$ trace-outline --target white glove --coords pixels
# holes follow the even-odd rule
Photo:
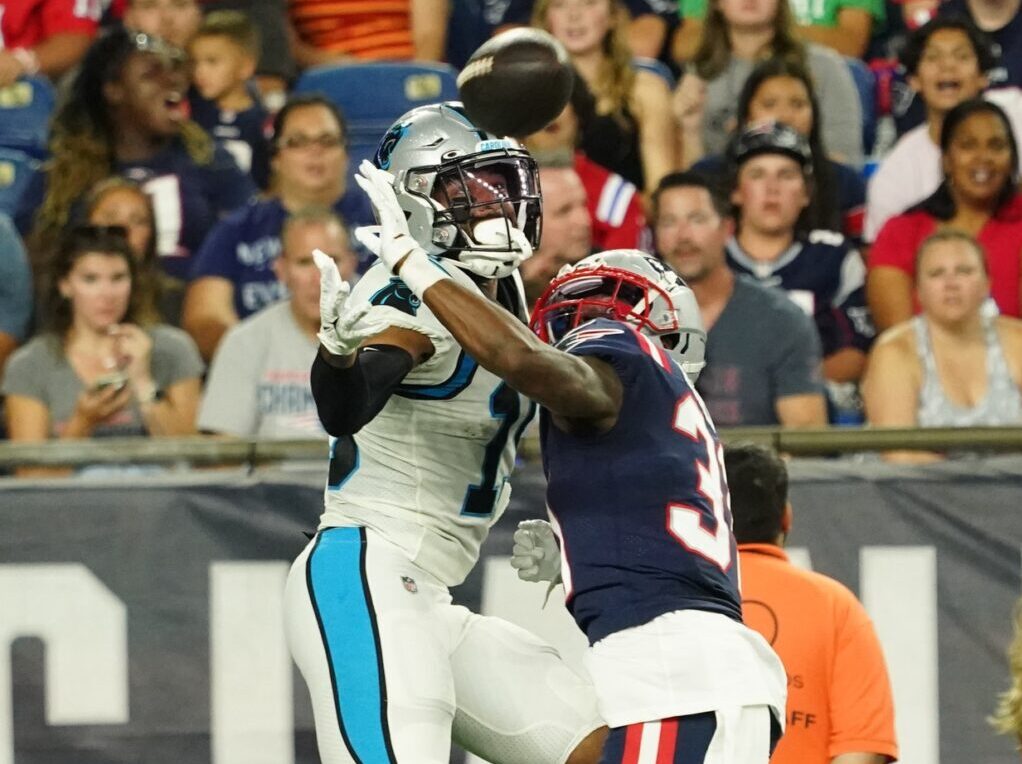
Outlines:
[[[365,340],[377,334],[386,327],[382,321],[364,321],[365,317],[372,306],[368,303],[358,308],[352,309],[346,304],[350,293],[350,285],[341,278],[334,260],[318,249],[312,251],[314,261],[320,272],[320,311],[321,325],[317,337],[324,348],[332,354],[344,357],[355,352]]]
[[[393,188],[394,178],[390,173],[375,167],[369,160],[363,160],[354,179],[368,196],[381,225],[356,230],[356,236],[369,250],[374,252],[392,273],[399,276],[414,294],[422,298],[424,291],[438,281],[450,278],[440,265],[432,261],[424,250],[410,235],[406,218]]]
[[[557,583],[561,578],[561,560],[560,551],[551,524],[543,520],[527,520],[520,522],[513,538],[514,543],[509,564],[518,571],[518,576],[521,580],[530,582],[547,581]]]

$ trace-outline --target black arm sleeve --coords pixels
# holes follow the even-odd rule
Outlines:
[[[378,414],[400,382],[414,366],[412,356],[402,348],[382,344],[368,346],[361,349],[354,364],[348,368],[340,368],[330,365],[318,351],[311,370],[311,387],[320,420],[328,433],[336,437],[355,433]]]

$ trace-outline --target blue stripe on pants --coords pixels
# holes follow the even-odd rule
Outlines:
[[[320,533],[308,559],[307,573],[309,590],[329,663],[340,731],[353,758],[361,764],[390,764],[395,761],[387,723],[385,679],[376,621],[365,571],[365,531],[361,528],[331,528]]]

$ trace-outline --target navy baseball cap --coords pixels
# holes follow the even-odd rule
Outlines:
[[[781,154],[796,160],[806,173],[812,171],[812,151],[806,138],[793,128],[781,122],[770,120],[747,124],[730,142],[727,155],[736,168],[752,157],[762,154]]]

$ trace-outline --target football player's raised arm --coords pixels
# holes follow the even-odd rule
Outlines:
[[[461,346],[482,366],[503,379],[512,387],[540,404],[560,419],[587,423],[594,429],[602,431],[610,428],[616,420],[622,401],[622,384],[615,371],[607,364],[597,359],[574,356],[544,343],[503,308],[448,279],[436,283],[425,291],[424,300],[433,313],[452,333]]]

